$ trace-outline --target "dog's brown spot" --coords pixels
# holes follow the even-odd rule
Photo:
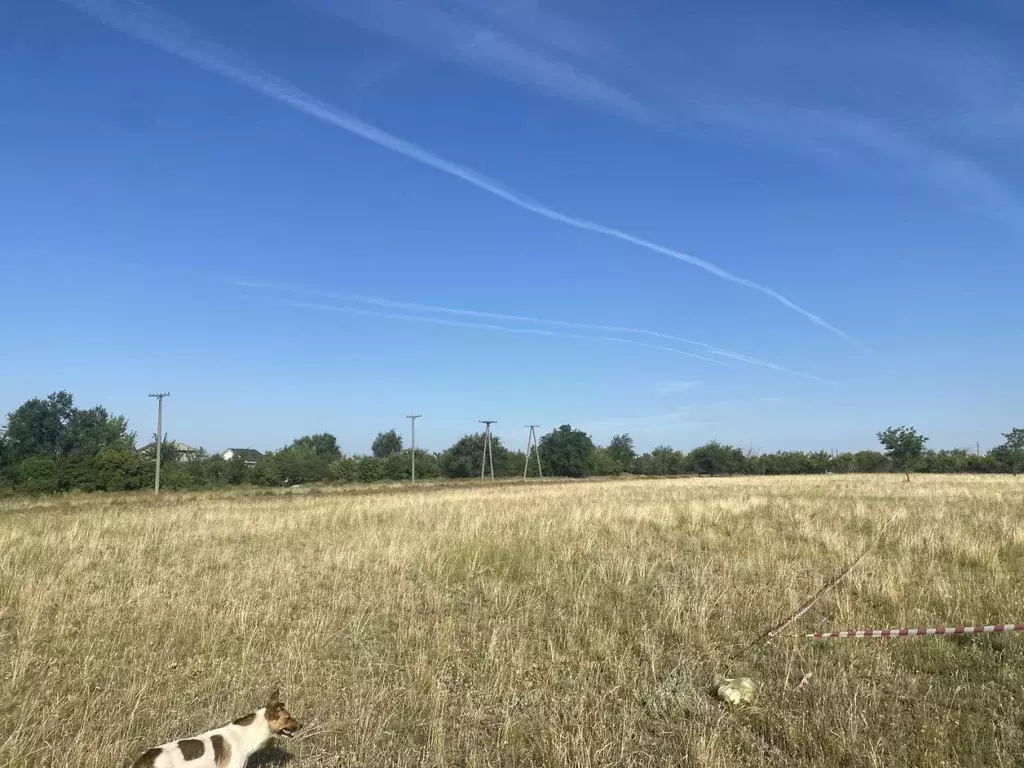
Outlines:
[[[186,739],[178,742],[177,745],[183,757],[187,760],[194,760],[200,758],[204,754],[205,746],[201,740],[195,739]]]
[[[157,758],[162,754],[162,750],[159,748],[154,748],[147,751],[143,754],[132,764],[132,768],[154,768]]]
[[[214,758],[217,768],[225,768],[229,765],[231,754],[231,747],[221,734],[216,734],[211,737],[211,742],[213,750]]]
[[[247,726],[252,724],[256,717],[256,713],[254,712],[241,717],[233,721],[234,724],[242,726]]]

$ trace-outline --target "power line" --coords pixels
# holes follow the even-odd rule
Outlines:
[[[419,414],[415,414],[406,416],[411,422],[411,482],[416,483],[415,459],[416,455],[415,428],[415,420],[422,416]]]
[[[481,473],[481,479],[484,479],[488,456],[490,457],[490,470],[491,480],[494,481],[494,476],[493,453],[491,437],[491,424],[496,423],[496,420],[480,420],[480,423],[485,424],[485,428],[483,454]]]
[[[532,446],[536,456],[538,476],[543,478],[541,463],[535,429],[538,425],[533,424],[526,425],[530,430],[528,438],[528,442],[526,452],[526,460],[523,477],[526,479],[531,455],[530,451]]]
[[[162,408],[163,398],[170,395],[170,392],[151,393],[147,396],[158,399],[158,421],[156,445],[156,467],[154,493],[158,496],[160,488],[161,461],[163,432],[162,429]]]

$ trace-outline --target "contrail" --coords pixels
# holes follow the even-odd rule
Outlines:
[[[540,335],[550,337],[619,343],[659,350],[689,357],[725,367],[732,367],[724,362],[670,347],[625,338],[588,335],[531,328],[516,328],[505,326],[395,313],[302,302],[291,302],[286,305],[297,308],[308,309],[421,323],[489,330],[510,333]]]
[[[160,48],[169,53],[369,141],[459,179],[529,212],[577,229],[604,235],[691,264],[720,278],[763,293],[829,331],[862,348],[862,344],[846,333],[767,286],[733,274],[705,260],[611,227],[557,211],[472,170],[440,157],[410,142],[395,136],[321,101],[286,82],[247,65],[232,62],[233,54],[222,47],[201,41],[178,19],[135,0],[62,0],[67,4],[111,26]]]
[[[641,335],[701,347],[718,356],[799,376],[821,382],[821,377],[793,370],[769,361],[725,349],[703,342],[647,329],[610,325],[595,324],[482,311],[392,300],[384,298],[332,292],[284,283],[268,283],[245,280],[236,280],[231,283],[237,287],[276,290],[300,293],[343,301],[348,301],[406,310],[434,312],[499,320],[591,330],[609,333],[623,333]]]

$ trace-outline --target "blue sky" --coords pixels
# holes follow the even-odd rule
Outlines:
[[[576,0],[315,0],[131,2],[127,0],[14,0],[0,8],[0,255],[4,287],[1,410],[60,388],[127,416],[142,438],[154,432],[153,390],[169,390],[164,423],[171,437],[217,450],[230,446],[277,447],[304,433],[331,430],[347,451],[366,451],[374,435],[419,412],[418,443],[439,450],[489,417],[507,445],[525,447],[527,423],[579,425],[600,441],[627,430],[643,450],[665,442],[685,449],[711,438],[761,450],[874,447],[874,432],[891,424],[914,424],[938,447],[991,445],[1018,423],[1023,386],[1024,106],[1024,10],[1009,0],[860,2],[586,3]]]

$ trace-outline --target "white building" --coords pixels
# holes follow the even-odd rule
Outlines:
[[[185,462],[193,460],[199,456],[199,448],[177,441],[170,441],[162,444],[161,451],[162,457],[175,456],[178,461]],[[154,458],[156,453],[156,443],[152,442],[138,449],[138,452]]]
[[[222,459],[229,461],[236,457],[241,457],[247,466],[254,466],[263,455],[260,451],[249,448],[229,448],[219,454]]]

